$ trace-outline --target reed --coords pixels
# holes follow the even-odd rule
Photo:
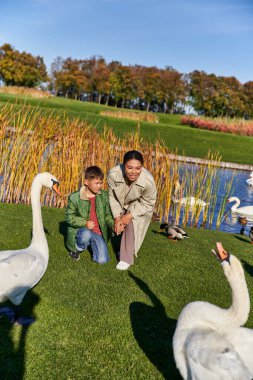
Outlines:
[[[37,89],[33,88],[22,87],[12,86],[2,86],[4,87],[0,87],[0,93],[10,94],[17,95],[22,95],[29,96],[37,98],[47,98],[51,97],[50,93],[47,91]]]
[[[33,178],[38,172],[45,171],[51,172],[61,181],[61,190],[64,196],[60,198],[49,191],[45,192],[41,200],[43,204],[56,207],[62,207],[66,205],[68,195],[82,185],[84,181],[84,169],[91,165],[99,165],[105,174],[115,165],[122,161],[125,152],[134,149],[140,150],[143,154],[146,168],[153,174],[157,186],[158,194],[156,206],[156,211],[160,216],[160,220],[168,220],[185,225],[189,224],[193,226],[210,226],[213,220],[213,213],[217,200],[216,194],[219,183],[219,178],[217,174],[218,164],[221,157],[209,154],[207,158],[214,160],[214,164],[194,166],[190,168],[183,162],[176,161],[174,157],[162,141],[158,140],[153,144],[143,140],[140,133],[140,125],[138,124],[136,130],[127,133],[121,138],[117,137],[110,128],[105,127],[102,133],[98,133],[96,129],[86,121],[75,118],[69,118],[51,111],[24,105],[18,108],[14,105],[7,104],[0,106],[0,174],[2,178],[0,185],[0,201],[10,203],[30,203],[30,189]],[[183,197],[192,197],[203,200],[209,204],[204,209],[197,204],[192,207],[188,203],[185,207],[180,200]],[[224,212],[224,208],[220,208],[219,223]],[[175,204],[175,193],[179,198],[179,202]],[[231,188],[227,188],[226,195],[230,192]],[[106,189],[106,180],[104,185]]]
[[[146,112],[136,112],[130,111],[132,112],[124,111],[112,111],[108,110],[106,111],[102,111],[99,113],[103,116],[107,116],[116,118],[120,118],[133,120],[140,121],[145,121],[153,123],[158,123],[159,121],[158,117],[154,114]]]

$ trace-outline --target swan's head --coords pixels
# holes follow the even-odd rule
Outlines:
[[[228,198],[226,203],[228,204],[229,203],[234,201],[238,201],[239,199],[236,197],[231,197],[229,198]]]
[[[239,260],[233,255],[229,253],[223,248],[222,243],[218,242],[216,244],[216,250],[212,250],[212,252],[218,259],[221,263],[225,274],[230,284],[235,281],[245,281],[244,278],[244,271],[242,266]]]
[[[57,194],[61,196],[61,194],[58,188],[59,184],[59,182],[55,176],[50,173],[46,172],[42,172],[44,173],[40,173],[35,177],[37,181],[39,181],[43,187],[44,186],[50,188],[50,189],[55,191]]]
[[[211,252],[215,255],[217,259],[221,262],[227,261],[229,263],[230,258],[230,254],[224,249],[221,242],[217,242],[216,245],[216,250],[214,249],[213,248]]]

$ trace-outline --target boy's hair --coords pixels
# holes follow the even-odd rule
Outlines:
[[[85,174],[85,179],[89,180],[94,179],[98,179],[98,178],[102,180],[104,179],[104,175],[101,169],[97,166],[91,166],[87,168],[86,167]]]

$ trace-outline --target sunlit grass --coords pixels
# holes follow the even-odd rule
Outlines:
[[[189,302],[203,300],[227,309],[231,302],[231,291],[219,263],[210,252],[216,241],[221,241],[225,247],[241,259],[245,268],[247,282],[252,300],[253,290],[253,251],[248,237],[220,232],[187,228],[189,239],[176,243],[168,240],[164,235],[158,233],[159,224],[152,223],[133,267],[128,271],[123,273],[115,269],[116,261],[115,254],[110,246],[111,261],[104,266],[100,266],[91,261],[88,252],[82,254],[80,261],[72,263],[64,246],[64,235],[66,231],[64,210],[43,207],[42,212],[50,253],[48,269],[39,284],[25,298],[22,308],[23,315],[33,315],[37,320],[29,328],[13,327],[8,323],[0,320],[0,378],[11,380],[15,379],[32,380],[39,378],[49,380],[104,379],[162,379],[181,380],[175,367],[172,350],[172,339],[178,317],[183,307]],[[0,204],[1,222],[0,227],[0,249],[19,249],[27,246],[31,240],[32,215],[30,206]],[[253,329],[253,313],[251,312],[247,326]]]

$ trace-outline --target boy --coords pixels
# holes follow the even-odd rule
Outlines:
[[[89,246],[91,247],[93,260],[99,264],[103,264],[109,261],[109,257],[107,244],[108,238],[108,228],[113,229],[114,221],[110,209],[108,197],[108,193],[102,189],[104,175],[101,169],[96,166],[90,166],[85,171],[85,175],[84,186],[79,190],[71,194],[68,199],[68,204],[66,214],[66,220],[68,225],[67,232],[67,239],[66,243],[67,247],[70,251],[70,255],[73,260],[79,260],[80,256],[80,252],[84,251]]]

